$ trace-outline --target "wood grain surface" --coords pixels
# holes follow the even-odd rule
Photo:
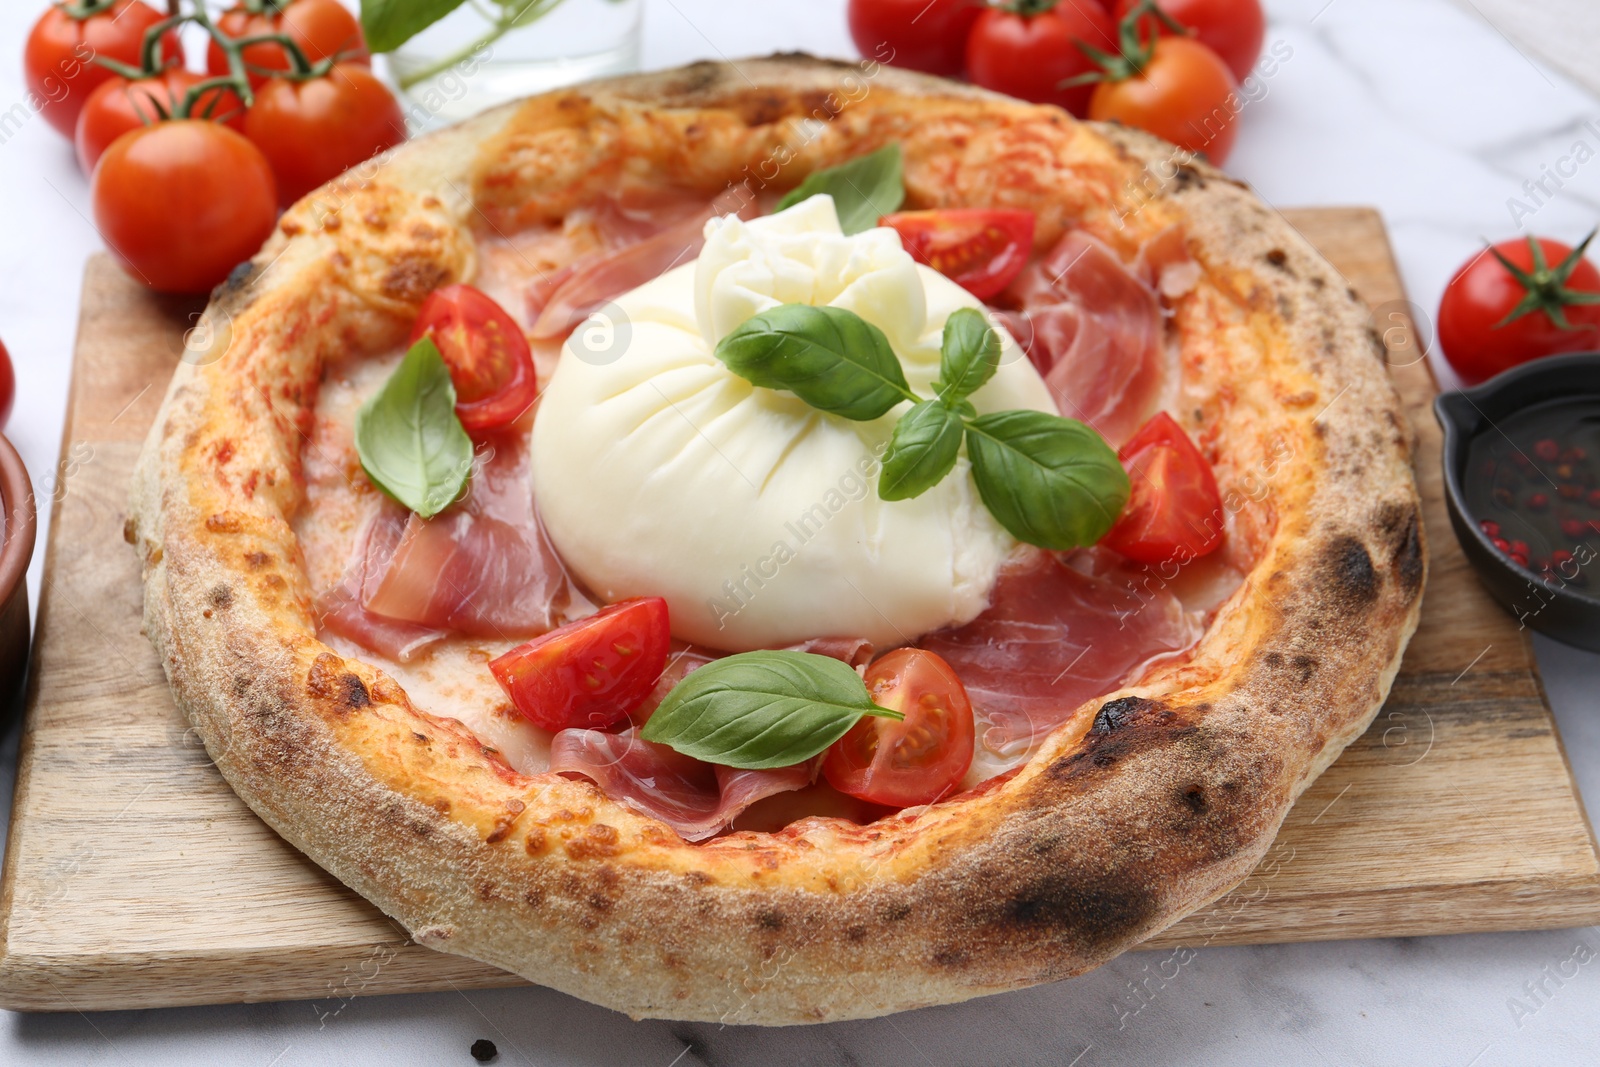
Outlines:
[[[0,911],[0,1007],[27,1010],[84,1010],[281,999],[316,999],[331,1013],[358,994],[516,985],[514,975],[413,944],[397,926],[283,842],[233,796],[171,700],[159,663],[140,631],[138,562],[122,536],[130,472],[198,304],[148,296],[103,256],[89,263],[61,467],[36,481],[55,496]],[[1441,500],[1438,432],[1428,406],[1435,387],[1406,332],[1404,298],[1379,217],[1368,208],[1297,210],[1288,216],[1376,308],[1375,321],[1391,342],[1391,366],[1414,419],[1432,565],[1422,621],[1390,700],[1373,726],[1300,800],[1263,865],[1239,889],[1150,942],[1154,948],[1585,925],[1600,921],[1600,860],[1546,703],[1526,635],[1477,586],[1449,529]]]

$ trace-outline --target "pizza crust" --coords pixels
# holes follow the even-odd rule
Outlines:
[[[1426,565],[1408,428],[1362,302],[1294,230],[1237,182],[1141,133],[1074,122],[1062,112],[887,68],[784,56],[617,79],[531,99],[407,145],[300,202],[260,254],[215,293],[209,316],[226,332],[215,363],[180,366],[146,446],[134,488],[130,533],[145,563],[145,624],[182,706],[234,790],[281,835],[435,949],[460,953],[635,1016],[778,1025],[871,1016],[1064,978],[1098,965],[1229,890],[1260,861],[1296,796],[1366,727],[1385,697],[1418,616]],[[910,203],[983,202],[1038,208],[1042,246],[1076,218],[1132,242],[1181,220],[1205,275],[1174,321],[1183,338],[1183,417],[1211,451],[1238,529],[1256,530],[1261,550],[1245,584],[1223,607],[1191,658],[1078,710],[1011,780],[864,827],[812,818],[776,834],[735,833],[697,846],[578,780],[515,773],[456,722],[420,712],[382,670],[322,645],[290,522],[303,502],[298,459],[324,361],[351,349],[375,354],[400,343],[424,294],[474,271],[474,238],[551,218],[618,182],[661,180],[711,193],[785,155],[772,180],[787,188],[816,167],[894,139],[905,145]]]

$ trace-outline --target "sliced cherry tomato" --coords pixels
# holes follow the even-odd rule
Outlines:
[[[93,61],[99,56],[133,66],[141,66],[145,32],[165,17],[142,0],[80,0],[75,4],[54,3],[35,24],[27,40],[24,59],[26,84],[48,122],[68,138],[74,137],[77,120],[92,90],[115,75],[110,69]],[[162,34],[160,63],[181,63],[182,51],[176,30]]]
[[[93,91],[79,116],[74,140],[80,166],[86,175],[91,175],[95,164],[108,146],[124,133],[169,117],[177,110],[191,88],[204,80],[202,75],[172,66],[159,75],[134,81],[115,75]],[[243,127],[244,105],[233,90],[220,88],[206,91],[198,100],[192,115],[224,122],[236,131]]]
[[[521,645],[491,662],[488,667],[521,714],[538,726],[553,731],[569,728],[602,729],[622,721],[649,696],[666,665],[670,640],[668,605],[661,597],[621,600],[586,618],[570,623]]]
[[[1032,211],[1001,209],[942,209],[896,213],[883,218],[880,223],[899,232],[904,248],[917,260],[947,276],[982,301],[999,294],[1020,273],[1031,251],[1036,216]]]
[[[1584,255],[1593,233],[1575,248],[1546,238],[1522,238],[1501,242],[1467,262],[1447,284],[1438,312],[1438,336],[1445,357],[1466,385],[1474,385],[1509,368],[1546,355],[1600,348],[1600,271]]]
[[[1260,54],[1265,34],[1265,20],[1260,0],[1159,0],[1160,9],[1178,23],[1192,30],[1196,40],[1214,50],[1229,67],[1235,78],[1242,82],[1247,77]],[[1141,20],[1139,28],[1141,35],[1155,34],[1172,35],[1174,31],[1150,14]],[[1140,0],[1117,0],[1113,13],[1120,22]]]
[[[371,60],[359,22],[349,10],[336,0],[255,0],[235,5],[216,19],[216,25],[225,36],[234,39],[272,34],[284,34],[299,46],[311,63],[330,57],[365,65]],[[243,58],[248,66],[268,71],[287,71],[294,68],[282,45],[267,42],[245,47]],[[213,40],[207,52],[207,70],[214,75],[229,74],[227,56]],[[259,88],[270,75],[249,71],[252,88]]]
[[[1166,412],[1156,413],[1117,453],[1129,475],[1132,493],[1124,512],[1101,543],[1132,560],[1149,564],[1182,563],[1206,555],[1218,548],[1223,540],[1223,511],[1220,495],[1210,466],[1182,428]]]
[[[945,76],[961,74],[968,33],[983,9],[982,0],[850,0],[847,11],[849,28],[853,40],[863,56],[888,64]]]
[[[875,704],[904,713],[902,722],[879,716],[864,716],[846,735],[830,747],[822,764],[827,781],[841,792],[874,803],[903,807],[933,802],[953,792],[971,764],[974,747],[974,715],[964,686],[949,664],[932,652],[903,647],[880,657],[868,667],[865,680]]]
[[[1064,86],[1060,83],[1094,71],[1095,64],[1076,42],[1110,53],[1118,48],[1113,20],[1095,0],[1038,0],[1014,8],[992,7],[985,10],[973,27],[967,41],[966,62],[970,79],[980,86],[1031,101],[1058,105],[1081,117],[1086,114],[1095,87],[1087,84]]]
[[[107,148],[95,169],[90,190],[94,219],[108,246],[133,275],[159,291],[203,293],[223,281],[235,266],[252,256],[272,233],[277,217],[277,195],[268,160],[247,139],[223,125],[210,121],[186,119],[158,123],[125,133]]]
[[[505,426],[522,416],[538,397],[538,383],[529,345],[517,321],[488,295],[468,285],[456,284],[433,291],[424,301],[408,342],[414,344],[425,336],[432,337],[448,367],[457,392],[456,412],[466,430],[475,434]]]
[[[246,114],[244,133],[265,153],[277,176],[281,201],[285,207],[352,167],[407,139],[404,115],[392,92],[363,64],[336,63],[326,75],[300,80],[271,78],[256,91],[255,103]]]
[[[1144,130],[1192,152],[1205,154],[1209,161],[1220,166],[1230,153],[1237,134],[1238,86],[1228,65],[1210,48],[1189,37],[1157,37],[1146,58],[1133,62],[1137,72],[1115,75],[1096,86],[1088,107],[1088,117],[1097,121],[1114,121]]]

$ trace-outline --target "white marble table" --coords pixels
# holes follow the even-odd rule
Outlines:
[[[479,1037],[495,1041],[505,1064],[925,1064],[1416,1064],[1467,1065],[1600,1063],[1600,929],[1202,950],[1169,981],[1156,977],[1160,955],[1131,954],[1084,978],[1046,988],[868,1022],[779,1031],[631,1021],[547,990],[521,990],[104,1014],[6,1015],[0,1019],[0,1062],[78,1064],[472,1064],[467,1047]],[[1461,0],[1270,0],[1269,42],[1286,43],[1293,55],[1253,94],[1230,168],[1276,205],[1373,204],[1386,216],[1412,298],[1431,313],[1451,269],[1486,236],[1504,237],[1525,226],[1572,241],[1600,219],[1600,161],[1592,160],[1536,198],[1523,188],[1569,157],[1577,140],[1600,150],[1600,101],[1517,50],[1548,31],[1548,23],[1494,27]],[[37,118],[0,128],[0,298],[0,331],[16,360],[20,400],[9,430],[36,481],[52,469],[58,451],[82,264],[100,244],[87,218],[87,189],[65,145]],[[791,4],[692,0],[647,0],[645,59],[649,67],[797,48],[824,54],[850,54],[840,0]],[[1541,641],[1537,650],[1575,772],[1594,812],[1600,811],[1600,658]],[[21,98],[20,42],[43,0],[7,0],[0,19],[0,115]],[[1594,40],[1562,40],[1548,54],[1579,67],[1600,51]],[[15,735],[6,744],[0,795],[9,799]],[[1498,18],[1518,17],[1508,0],[1480,4]]]

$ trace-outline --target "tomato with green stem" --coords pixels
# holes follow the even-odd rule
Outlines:
[[[852,39],[863,56],[892,65],[944,76],[958,76],[962,71],[968,34],[985,7],[981,0],[849,0],[847,18]]]
[[[571,728],[603,729],[621,722],[649,696],[666,665],[670,642],[668,606],[662,597],[643,597],[620,601],[533,639],[490,662],[489,669],[520,713],[535,725],[553,731]]]
[[[448,367],[457,395],[456,414],[469,434],[489,432],[514,422],[531,408],[538,395],[537,375],[528,343],[517,321],[488,295],[470,285],[455,284],[434,291],[425,299],[412,329],[407,348],[425,337],[431,337]]]
[[[203,293],[223,281],[235,266],[253,255],[272,232],[277,216],[276,187],[271,168],[263,154],[245,137],[217,122],[187,117],[205,86],[218,87],[214,79],[190,90],[173,119],[126,132],[106,149],[95,169],[91,185],[91,201],[95,222],[111,250],[132,274],[159,291]]]
[[[1575,248],[1548,238],[1511,239],[1491,246],[1462,266],[1447,285],[1438,312],[1438,337],[1444,356],[1465,384],[1473,385],[1519,364],[1548,355],[1600,348],[1600,271],[1584,255],[1596,233],[1592,231]]]
[[[366,65],[371,59],[359,22],[353,14],[337,0],[243,0],[216,18],[217,29],[226,37],[237,40],[280,34],[288,37],[310,63],[330,59]],[[283,45],[269,40],[246,45],[242,52],[253,88],[259,88],[275,72],[288,72],[298,68]],[[207,51],[207,70],[215,76],[229,73],[225,50],[213,39]]]
[[[85,175],[90,175],[104,150],[124,133],[169,118],[178,109],[189,90],[205,80],[202,76],[179,67],[169,67],[157,75],[132,80],[117,74],[93,91],[79,116],[74,140],[78,161]],[[218,87],[201,93],[196,108],[197,117],[221,121],[238,131],[243,125],[245,106],[233,89]]]
[[[966,64],[970,79],[980,86],[1026,100],[1058,105],[1081,117],[1085,117],[1094,88],[1076,80],[1094,69],[1094,63],[1082,46],[1103,50],[1117,48],[1113,22],[1095,0],[1010,0],[986,9],[973,26],[966,45]]]
[[[1198,42],[1212,49],[1227,64],[1235,78],[1241,82],[1248,76],[1261,52],[1265,34],[1265,19],[1260,0],[1158,0],[1161,10],[1175,22],[1190,31]],[[1151,14],[1144,17],[1140,27],[1141,34],[1156,33],[1167,37],[1179,32]],[[1117,0],[1113,13],[1120,22],[1141,0]]]
[[[94,61],[99,57],[134,66],[143,64],[146,32],[166,20],[163,14],[141,0],[73,0],[54,4],[37,20],[27,39],[24,52],[24,70],[27,89],[39,101],[41,113],[52,126],[70,139],[74,136],[77,120],[93,90],[114,76],[112,70]],[[159,60],[154,66],[181,63],[182,53],[177,31],[170,29],[159,33]]]
[[[890,652],[870,663],[864,678],[874,705],[903,713],[901,720],[874,715],[864,717],[827,750],[821,770],[833,788],[864,801],[899,807],[931,803],[955,792],[969,767],[974,753],[975,721],[970,699],[956,672],[939,656],[923,649],[901,648]]]

